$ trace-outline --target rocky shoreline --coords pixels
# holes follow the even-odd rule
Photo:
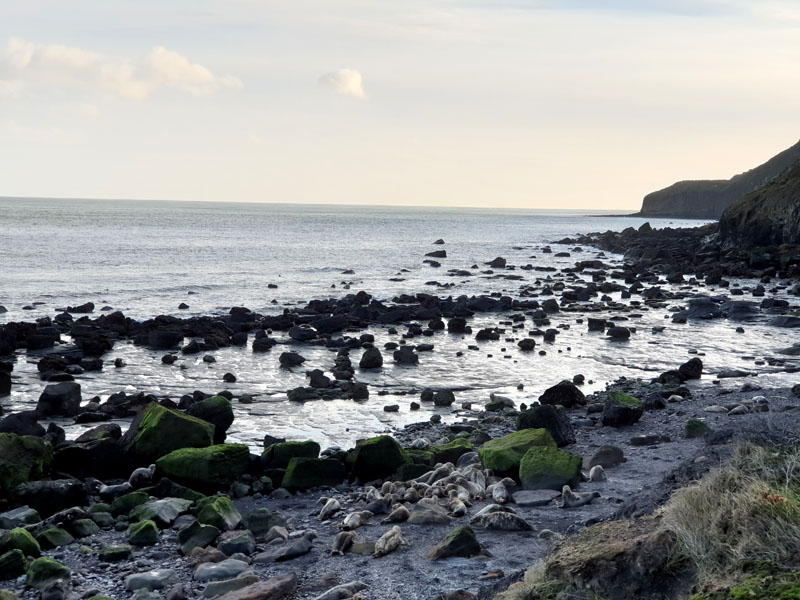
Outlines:
[[[422,292],[381,302],[363,291],[337,300],[315,300],[279,315],[264,315],[236,306],[227,315],[181,319],[163,315],[141,323],[114,312],[90,319],[94,304],[68,308],[52,319],[0,325],[0,394],[11,391],[15,356],[37,356],[39,377],[48,383],[34,410],[13,413],[0,420],[0,527],[10,531],[0,536],[0,586],[23,598],[135,598],[142,600],[221,597],[227,600],[274,598],[489,598],[515,581],[558,540],[594,523],[650,513],[675,489],[722,462],[740,437],[792,440],[798,427],[799,387],[761,389],[755,380],[740,380],[747,372],[717,373],[716,385],[701,385],[708,376],[699,355],[653,378],[621,379],[588,396],[581,391],[582,377],[558,383],[525,403],[493,394],[480,411],[461,405],[452,390],[430,387],[409,401],[454,411],[459,420],[443,423],[440,415],[345,449],[265,437],[263,453],[225,440],[235,417],[232,402],[253,402],[247,394],[189,392],[180,398],[122,392],[84,402],[79,381],[82,375],[107,366],[101,357],[124,340],[159,351],[162,363],[202,354],[233,346],[273,354],[286,337],[298,348],[279,354],[281,368],[302,369],[302,347],[323,347],[335,354],[328,368],[308,370],[308,384],[287,391],[289,401],[302,402],[331,398],[363,400],[371,394],[360,373],[379,373],[385,360],[413,367],[443,332],[479,342],[504,340],[518,352],[540,352],[564,330],[550,325],[562,314],[614,342],[638,333],[620,317],[633,310],[666,308],[666,300],[687,302],[686,310],[672,313],[673,322],[769,315],[776,328],[800,327],[791,297],[800,295],[800,262],[792,250],[726,253],[713,241],[714,227],[655,231],[644,228],[559,241],[578,255],[581,244],[626,254],[623,264],[610,264],[602,254],[521,287],[516,297],[498,293],[453,299]],[[508,283],[534,265],[510,265],[501,257],[466,270]],[[70,441],[49,419],[54,416],[97,425]],[[799,370],[791,347],[769,363],[787,374]],[[378,326],[398,336],[380,349],[367,329]],[[725,277],[757,277],[753,286],[727,286]],[[478,315],[491,317],[498,325],[472,329]],[[714,289],[714,296],[697,296],[696,287]],[[732,297],[745,294],[759,301],[737,302]],[[439,249],[426,260],[441,260],[447,253]],[[133,419],[126,432],[115,421]],[[226,372],[224,382],[235,382],[236,374]]]

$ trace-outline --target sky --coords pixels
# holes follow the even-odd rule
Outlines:
[[[28,0],[0,3],[0,196],[16,196],[580,209],[638,209],[645,194],[682,179],[727,178],[757,165],[800,140],[800,2],[794,0],[363,0]]]

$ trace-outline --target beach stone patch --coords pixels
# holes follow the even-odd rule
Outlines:
[[[257,554],[253,557],[253,562],[263,564],[290,560],[309,553],[312,547],[313,534],[306,534],[301,538],[272,545],[265,551]]]
[[[175,585],[179,580],[178,574],[173,569],[157,569],[153,570],[129,575],[125,578],[125,588],[129,591],[134,591],[144,589],[151,591],[165,589]]]
[[[278,576],[265,581],[258,582],[235,591],[227,593],[220,597],[220,600],[254,600],[277,599],[293,594],[297,588],[297,576],[293,573]]]
[[[177,537],[181,553],[188,556],[196,548],[204,548],[213,542],[220,534],[220,530],[210,525],[204,525],[196,520],[194,522],[178,531]]]
[[[253,534],[248,530],[239,530],[222,533],[216,543],[217,550],[218,549],[228,556],[238,553],[249,555],[253,553],[256,545]]]
[[[623,451],[618,447],[610,445],[605,445],[600,448],[595,453],[590,459],[587,466],[589,468],[599,465],[606,469],[622,464],[626,461]]]
[[[234,578],[244,571],[248,570],[249,566],[247,562],[229,558],[217,563],[205,563],[198,565],[193,574],[193,579],[198,582],[217,581]]]

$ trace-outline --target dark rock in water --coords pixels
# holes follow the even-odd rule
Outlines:
[[[295,352],[284,352],[280,354],[279,360],[281,367],[286,368],[291,368],[296,367],[300,365],[306,361],[306,358]]]
[[[252,346],[252,352],[266,352],[276,345],[277,341],[274,339],[267,336],[265,336],[254,339]]]
[[[148,337],[148,344],[151,348],[161,350],[168,350],[176,348],[179,345],[183,338],[182,332],[154,330],[149,332]]]
[[[585,395],[571,382],[565,380],[547,389],[539,398],[540,404],[561,405],[568,409],[580,405],[586,405],[586,400]]]
[[[684,376],[677,370],[672,370],[662,373],[656,380],[657,382],[666,385],[679,385],[685,381]]]
[[[487,328],[479,331],[476,335],[475,339],[478,341],[482,341],[487,340],[492,341],[496,341],[500,339],[499,333],[493,329]]]
[[[318,369],[313,370],[306,373],[309,378],[311,387],[316,388],[327,388],[331,387],[331,380],[326,376],[322,370]]]
[[[234,383],[238,380],[234,374],[228,372],[223,375],[223,381],[227,383]]]
[[[415,365],[419,363],[419,357],[416,353],[414,348],[410,346],[400,346],[393,354],[394,361],[399,364],[410,365]]]
[[[605,319],[593,318],[589,317],[588,320],[588,331],[604,331],[606,323]]]
[[[44,437],[46,431],[44,427],[38,423],[38,416],[35,411],[22,411],[7,416],[0,420],[0,433],[13,433],[20,435]]]
[[[684,381],[692,379],[700,379],[702,374],[703,366],[702,360],[700,358],[694,357],[679,367],[678,371]]]
[[[789,347],[777,350],[778,355],[779,354],[791,356],[800,356],[800,343],[797,343]]]
[[[492,268],[504,269],[506,266],[507,262],[505,258],[501,257],[497,257],[488,264]]]
[[[86,302],[85,304],[79,305],[75,307],[71,307],[71,306],[67,308],[67,312],[74,313],[89,313],[94,311],[95,305],[91,302]]]
[[[174,364],[177,360],[178,356],[174,354],[166,354],[162,356],[161,361],[164,364],[170,365]]]
[[[33,481],[21,484],[9,492],[9,500],[16,506],[26,505],[36,510],[45,518],[61,510],[76,506],[86,506],[89,502],[88,492],[81,481],[70,479],[60,479],[62,480]]]
[[[10,373],[4,370],[0,370],[0,397],[10,395],[12,382]]]
[[[591,457],[587,464],[588,468],[598,465],[608,469],[626,462],[623,451],[618,447],[610,445],[604,445]]]
[[[214,434],[213,439],[215,444],[220,444],[224,442],[226,438],[226,433],[234,420],[234,416],[232,406],[230,400],[222,396],[215,396],[192,404],[187,410],[186,413],[191,416],[196,417],[214,425]]]
[[[381,368],[383,364],[383,358],[379,349],[375,347],[371,347],[366,349],[361,358],[358,366],[363,369],[374,369]]]
[[[643,407],[640,401],[632,396],[617,392],[610,392],[605,402],[602,417],[603,426],[628,426],[637,422],[641,417],[643,413]]]
[[[528,338],[520,340],[517,344],[521,351],[531,351],[535,349],[536,343],[534,339]]]
[[[444,240],[440,238],[433,242],[434,245],[441,245],[445,244],[445,242]]]
[[[758,306],[750,302],[732,302],[725,302],[721,307],[722,312],[726,318],[732,321],[751,321],[757,319],[759,315]]]
[[[432,251],[425,254],[425,256],[433,258],[446,258],[448,253],[444,250],[438,250],[436,251]]]
[[[448,406],[452,405],[455,401],[455,396],[452,391],[446,390],[439,390],[433,394],[432,400],[433,400],[435,406]]]
[[[303,386],[287,391],[287,396],[290,401],[299,402],[303,402],[311,400],[316,400],[320,399],[319,393],[311,387],[301,387]]]
[[[542,304],[542,309],[547,313],[555,313],[560,311],[560,307],[556,299],[551,298],[546,300]]]
[[[560,448],[576,442],[575,433],[565,410],[559,408],[548,404],[541,404],[524,411],[517,417],[516,426],[518,430],[523,429],[546,429]]]
[[[785,328],[800,328],[800,317],[792,316],[785,316],[778,316],[770,322],[770,326]]]
[[[340,331],[349,325],[349,320],[346,316],[340,315],[333,316],[315,320],[308,324],[319,334],[328,334]],[[290,329],[290,337],[293,337]]]
[[[79,411],[81,399],[81,385],[73,382],[63,382],[56,384],[47,386],[41,394],[36,407],[36,412],[40,417],[53,416],[64,416],[71,417],[76,415]]]
[[[313,329],[303,326],[294,326],[289,329],[288,333],[289,337],[297,341],[303,342],[312,340],[317,336],[317,332]]]
[[[185,310],[189,309],[189,305],[185,303],[181,302],[178,307],[179,310]]]
[[[469,328],[468,328],[466,319],[462,317],[453,317],[448,320],[447,328],[448,332],[453,333],[467,333]]]
[[[248,339],[248,332],[236,332],[231,338],[231,344],[235,346],[241,347],[242,346],[246,346]]]
[[[687,310],[677,312],[673,314],[672,319],[674,321],[681,319],[695,319],[706,320],[723,317],[722,312],[718,304],[708,298],[692,298],[689,302],[689,306]]]
[[[106,413],[98,412],[87,411],[79,414],[75,419],[75,424],[82,424],[89,423],[106,421],[111,419],[112,415]]]
[[[191,340],[188,344],[181,348],[181,352],[188,355],[195,354],[199,353],[201,350],[201,346],[197,340]]]
[[[626,340],[630,338],[630,330],[625,327],[616,326],[606,329],[606,335],[610,338],[614,340]]]

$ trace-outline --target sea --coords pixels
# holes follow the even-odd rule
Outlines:
[[[498,293],[517,297],[521,286],[544,282],[557,273],[516,269],[517,282],[479,273],[498,255],[511,265],[562,268],[600,255],[597,249],[556,243],[567,236],[639,226],[647,220],[654,227],[697,227],[706,221],[631,217],[604,211],[531,210],[62,199],[0,198],[0,305],[6,308],[0,323],[56,316],[59,309],[92,301],[97,316],[104,307],[141,320],[164,314],[181,316],[225,314],[236,305],[269,315],[305,305],[310,299],[339,297],[363,290],[382,300],[420,292],[449,296]],[[767,326],[768,317],[744,324],[745,333],[735,333],[736,324],[723,320],[685,325],[672,324],[670,316],[680,303],[660,309],[631,309],[627,324],[638,330],[628,343],[612,343],[577,320],[587,316],[563,311],[551,319],[560,332],[555,344],[540,344],[536,352],[519,353],[515,341],[482,342],[442,332],[423,341],[435,344],[435,352],[422,354],[419,366],[395,366],[388,355],[382,372],[356,372],[356,379],[370,385],[369,401],[316,401],[300,404],[287,401],[286,390],[306,384],[306,369],[331,369],[335,354],[325,348],[298,346],[279,334],[282,345],[263,355],[232,347],[214,352],[216,363],[204,363],[201,355],[184,357],[172,366],[161,365],[160,353],[121,341],[104,357],[106,368],[79,376],[84,399],[139,391],[177,398],[194,390],[252,395],[252,404],[234,403],[236,418],[228,439],[258,447],[265,434],[292,439],[314,439],[324,446],[348,447],[360,438],[388,431],[441,414],[446,423],[473,414],[457,407],[468,401],[479,411],[492,392],[529,404],[549,386],[580,373],[586,377],[585,393],[598,390],[619,377],[650,378],[699,354],[710,374],[702,385],[711,385],[713,373],[737,367],[755,375],[749,379],[764,387],[790,384],[798,377],[763,360],[794,341],[792,333]],[[45,384],[36,377],[36,354],[18,354],[11,396],[0,400],[5,412],[33,407]],[[455,389],[457,410],[427,407],[412,412],[410,405],[424,387]],[[283,350],[298,350],[308,361],[293,373],[279,368],[277,357]],[[499,315],[483,314],[475,317],[472,329],[498,325]],[[448,252],[438,268],[423,262],[426,253],[440,248]],[[385,327],[374,327],[377,346],[400,339]],[[88,427],[62,421],[71,437]],[[453,276],[448,269],[473,270],[473,277]],[[226,371],[236,374],[237,383],[223,384],[221,378]],[[122,357],[127,367],[114,369],[113,359]],[[399,412],[384,412],[383,407],[397,403]],[[605,262],[621,261],[623,257],[606,254]],[[733,286],[749,287],[753,282],[734,281]],[[663,333],[651,333],[654,326],[665,326]]]

